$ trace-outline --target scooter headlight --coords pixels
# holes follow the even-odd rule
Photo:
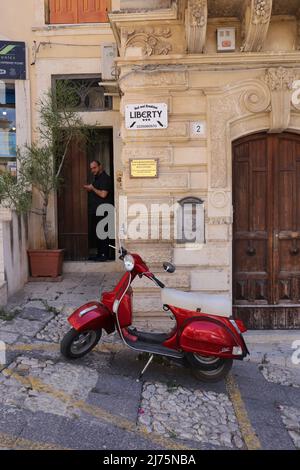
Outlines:
[[[126,270],[128,271],[132,271],[134,267],[135,263],[134,259],[132,255],[126,255],[124,258],[124,265]]]

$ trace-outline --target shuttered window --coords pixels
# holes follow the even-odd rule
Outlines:
[[[49,7],[50,12],[49,18],[51,24],[67,24],[90,23],[99,23],[108,21],[107,13],[111,7],[111,0],[49,0]]]

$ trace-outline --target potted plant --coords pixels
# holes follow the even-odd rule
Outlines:
[[[62,182],[61,173],[72,139],[77,139],[79,145],[88,138],[90,126],[84,124],[79,114],[74,110],[78,97],[69,81],[58,81],[55,90],[49,90],[38,105],[39,125],[37,132],[39,140],[30,145],[26,145],[22,150],[17,149],[18,175],[14,176],[8,171],[4,171],[0,176],[0,198],[2,206],[9,207],[19,213],[30,213],[38,214],[41,218],[42,230],[44,237],[44,242],[41,249],[28,249],[30,269],[32,277],[43,276],[57,277],[62,273],[63,250],[54,245],[53,239],[48,220],[49,204],[51,196],[58,189]],[[36,195],[33,199],[33,189]],[[37,201],[39,206],[35,207]]]

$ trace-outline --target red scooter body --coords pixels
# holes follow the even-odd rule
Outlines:
[[[117,330],[127,346],[138,351],[145,351],[149,353],[172,357],[176,359],[182,359],[192,354],[197,356],[217,359],[226,361],[234,359],[242,359],[249,353],[242,335],[246,329],[240,320],[235,321],[230,318],[200,311],[193,311],[170,305],[164,305],[164,309],[169,309],[176,319],[176,324],[168,335],[140,332],[128,328],[132,325],[132,298],[133,294],[131,284],[136,276],[145,276],[155,282],[159,287],[164,288],[163,284],[149,270],[146,264],[139,255],[133,254],[130,259],[134,261],[132,270],[126,272],[112,291],[102,293],[101,302],[89,302],[75,310],[68,320],[72,326],[79,334],[91,331],[99,331],[103,329],[109,334]]]
[[[80,332],[88,330],[96,330],[103,329],[109,334],[115,331],[115,324],[112,315],[110,311],[105,305],[95,301],[96,302],[89,302],[76,309],[73,313],[69,316],[68,321],[74,329]]]
[[[164,342],[164,347],[180,349],[187,352],[194,352],[204,356],[211,356],[238,359],[242,359],[248,352],[243,338],[228,318],[185,310],[174,307],[170,307],[171,312],[175,315],[177,326],[176,331],[176,335]],[[240,347],[244,354],[233,354],[233,348]]]

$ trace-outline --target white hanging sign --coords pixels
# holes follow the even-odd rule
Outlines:
[[[125,123],[126,129],[132,130],[153,129],[166,129],[168,126],[168,105],[165,103],[151,103],[149,104],[129,104],[125,106]]]

